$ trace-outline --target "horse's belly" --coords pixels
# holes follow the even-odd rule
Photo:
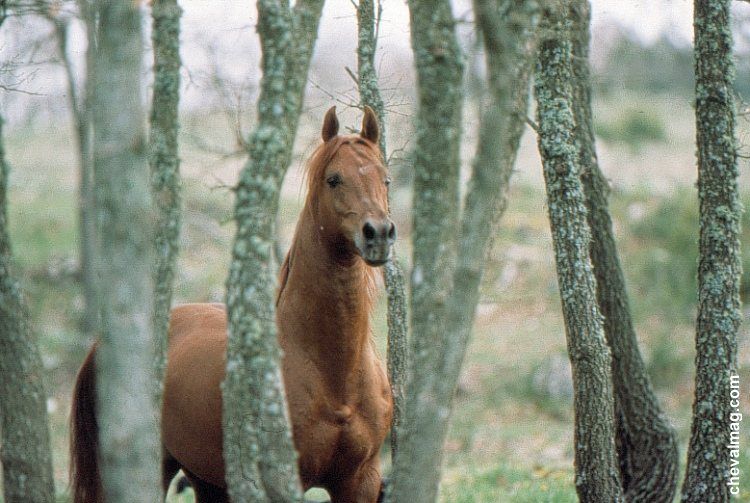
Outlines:
[[[179,334],[171,338],[166,371],[162,423],[162,433],[164,445],[171,455],[185,468],[203,480],[221,487],[225,486],[222,450],[222,405],[220,384],[224,376],[224,357],[226,344],[225,325],[217,325],[218,330],[210,330],[204,325],[201,334]]]

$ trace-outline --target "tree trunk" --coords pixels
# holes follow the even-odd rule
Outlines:
[[[0,433],[0,457],[2,464],[4,499],[6,503],[50,503],[54,501],[54,489],[46,406],[46,394],[43,386],[44,372],[39,351],[30,329],[19,284],[12,274],[12,258],[7,215],[8,166],[6,162],[2,138],[2,120],[0,116],[0,345],[3,349],[0,353]]]
[[[150,121],[149,152],[153,201],[157,212],[156,227],[156,260],[153,327],[157,345],[156,366],[159,376],[163,376],[166,360],[167,335],[173,292],[175,269],[178,251],[181,220],[178,142],[179,125],[178,116],[180,85],[180,66],[179,41],[181,9],[175,0],[154,0],[152,4],[152,39],[154,55],[154,86]]]
[[[696,342],[696,384],[692,426],[682,500],[688,502],[727,502],[733,493],[730,476],[739,474],[735,456],[730,453],[730,414],[739,410],[730,403],[730,377],[737,372],[737,334],[741,320],[739,289],[741,268],[739,239],[741,206],[739,201],[737,181],[738,176],[733,91],[732,37],[730,27],[730,2],[726,0],[695,0],[694,7],[696,93],[696,127],[698,151],[698,188],[700,203],[700,222],[698,288],[698,312]]]
[[[623,489],[627,501],[637,502],[668,503],[673,500],[676,489],[678,461],[675,435],[656,399],[640,353],[630,312],[629,303],[608,209],[608,184],[599,168],[595,148],[591,103],[591,83],[589,65],[589,46],[590,6],[588,0],[576,0],[571,7],[573,94],[574,136],[578,143],[581,178],[586,199],[588,225],[591,229],[590,256],[597,282],[598,305],[604,318],[604,332],[612,354],[612,373],[615,403],[616,439]]]
[[[400,449],[397,455],[391,501],[434,502],[437,496],[442,460],[442,448],[446,437],[456,384],[470,337],[484,264],[494,224],[504,208],[508,182],[523,129],[528,93],[530,45],[536,25],[537,2],[520,0],[502,6],[494,0],[475,1],[475,13],[487,47],[487,63],[491,92],[489,105],[481,120],[479,142],[459,229],[458,224],[458,166],[457,149],[460,142],[461,58],[455,39],[450,8],[446,3],[435,6],[412,1],[412,41],[417,59],[420,99],[415,167],[414,212],[414,268],[412,274],[412,346],[406,411]]]
[[[39,6],[45,16],[54,26],[58,52],[65,71],[69,104],[76,134],[79,162],[79,184],[78,207],[80,280],[84,298],[84,312],[81,321],[82,331],[88,336],[93,336],[98,316],[97,298],[94,279],[95,228],[93,214],[93,189],[92,184],[93,172],[91,115],[89,106],[90,96],[91,69],[93,65],[91,58],[95,51],[87,51],[86,68],[86,77],[79,89],[76,83],[75,71],[67,50],[70,21],[55,15],[43,1]],[[84,1],[79,1],[79,10],[86,26],[88,42],[91,46],[95,45],[93,8]]]
[[[417,140],[413,154],[415,176],[413,194],[413,266],[411,278],[410,311],[412,333],[405,413],[393,475],[390,501],[415,503],[436,501],[441,468],[443,443],[442,424],[449,416],[449,401],[443,401],[431,391],[445,378],[436,372],[435,365],[445,348],[442,322],[446,317],[446,300],[450,291],[451,271],[455,261],[454,241],[457,229],[459,205],[459,150],[461,135],[462,81],[463,63],[455,32],[455,23],[449,1],[410,0],[411,38],[418,80]]]
[[[97,254],[98,290],[101,308],[101,316],[96,364],[101,466],[103,485],[108,503],[161,500],[159,452],[160,447],[155,396],[158,379],[153,363],[155,347],[152,324],[153,304],[153,219],[144,127],[145,119],[141,95],[142,48],[140,7],[138,3],[111,1],[98,3],[99,35],[95,59],[93,100],[95,204],[99,235]]]
[[[281,185],[291,158],[310,60],[323,4],[323,0],[299,0],[292,11],[286,2],[279,0],[258,0],[258,30],[261,39],[263,76],[258,107],[258,122],[248,144],[249,159],[242,171],[236,190],[235,215],[237,227],[227,286],[227,302],[229,319],[226,376],[223,386],[223,425],[226,478],[230,495],[234,501],[300,501],[301,491],[297,470],[297,458],[292,441],[280,364],[280,350],[276,336],[274,293],[276,288],[276,266],[273,256],[276,217]]]
[[[391,260],[384,265],[384,275],[387,298],[387,322],[388,330],[387,363],[390,385],[393,397],[393,420],[391,430],[391,457],[395,459],[398,443],[398,432],[402,423],[408,355],[408,325],[403,272],[394,248]],[[384,106],[378,84],[378,78],[375,69],[374,61],[377,45],[377,31],[382,5],[378,0],[377,11],[373,0],[360,0],[357,8],[358,28],[358,84],[361,106],[369,106],[375,111],[380,127],[380,147],[383,159],[387,161],[385,118]]]
[[[566,329],[568,351],[573,369],[575,424],[574,438],[575,452],[575,473],[577,493],[582,502],[624,501],[615,451],[614,432],[614,410],[610,352],[605,340],[602,318],[596,302],[596,283],[589,256],[591,240],[583,189],[580,178],[579,149],[575,136],[575,125],[572,107],[571,42],[567,39],[565,22],[569,14],[548,8],[544,9],[543,36],[540,44],[535,87],[539,132],[539,150],[543,161],[550,222],[557,266],[558,280]]]

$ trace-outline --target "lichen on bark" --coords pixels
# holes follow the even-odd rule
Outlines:
[[[574,433],[576,489],[581,502],[624,501],[614,442],[614,409],[610,351],[605,340],[602,317],[597,304],[595,279],[589,255],[590,237],[584,193],[580,177],[579,145],[576,140],[572,100],[572,56],[565,8],[556,8],[557,2],[543,8],[542,36],[539,48],[535,86],[537,106],[538,140],[547,193],[547,202],[569,355],[573,372],[574,394]]]
[[[40,352],[30,328],[27,311],[23,303],[21,288],[13,274],[12,256],[7,209],[9,168],[5,156],[2,133],[3,120],[0,116],[0,347],[0,433],[0,459],[2,466],[4,499],[6,503],[53,503],[55,494],[53,480],[49,430],[47,418],[44,372]]]
[[[178,117],[180,84],[180,66],[179,41],[181,9],[175,0],[154,0],[152,4],[152,40],[154,56],[154,83],[150,118],[149,157],[152,196],[156,211],[154,293],[154,305],[153,324],[157,345],[156,364],[158,375],[162,376],[166,361],[167,335],[172,298],[181,222],[181,209],[178,143],[179,125]]]
[[[96,44],[92,103],[94,164],[94,194],[98,236],[96,254],[97,290],[102,310],[98,328],[99,343],[96,354],[100,467],[107,502],[156,501],[162,499],[159,456],[161,449],[157,420],[156,392],[158,380],[153,358],[155,347],[152,323],[153,305],[153,267],[154,217],[150,190],[145,128],[146,119],[141,92],[142,53],[141,12],[138,3],[111,0],[97,3],[99,34]]]
[[[457,149],[460,141],[460,126],[462,58],[455,39],[453,20],[448,3],[410,2],[413,44],[416,57],[420,96],[415,157],[414,220],[414,251],[411,298],[412,336],[403,437],[395,463],[391,501],[433,502],[437,499],[443,448],[458,377],[470,337],[484,263],[495,225],[505,205],[507,186],[526,116],[530,55],[537,16],[537,2],[521,0],[502,4],[488,0],[475,2],[475,12],[486,46],[490,94],[488,107],[481,119],[480,137],[460,220],[458,202],[459,190]]]
[[[323,4],[323,0],[299,0],[292,9],[283,0],[259,0],[257,29],[261,40],[263,73],[256,126],[248,143],[248,160],[240,175],[235,194],[235,218],[237,226],[227,286],[226,299],[229,319],[226,376],[222,386],[224,454],[229,495],[235,501],[300,501],[301,489],[297,472],[297,459],[292,440],[280,366],[281,353],[276,336],[274,295],[276,286],[276,265],[272,254],[281,183],[290,163],[310,60]]]
[[[612,354],[612,370],[615,404],[616,442],[624,494],[628,502],[668,503],[672,501],[676,490],[678,461],[675,434],[661,409],[654,393],[639,350],[630,310],[623,272],[621,268],[608,207],[609,187],[599,167],[596,154],[591,103],[591,82],[589,65],[590,21],[590,5],[588,0],[575,0],[570,7],[572,58],[574,133],[579,149],[581,177],[586,200],[587,217],[591,232],[590,256],[597,282],[597,301],[604,319],[604,332]]]
[[[730,500],[730,461],[729,452],[730,376],[737,371],[737,335],[741,321],[739,289],[741,269],[740,254],[740,222],[741,208],[738,191],[737,145],[735,135],[735,109],[733,94],[734,66],[732,58],[732,38],[730,20],[730,2],[726,0],[696,0],[694,4],[696,131],[698,159],[698,192],[700,203],[700,226],[698,280],[698,311],[696,335],[696,385],[686,473],[682,491],[682,502],[725,502]]]

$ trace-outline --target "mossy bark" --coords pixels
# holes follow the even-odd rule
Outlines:
[[[571,42],[568,37],[566,22],[567,12],[548,5],[544,10],[543,32],[538,55],[535,89],[537,104],[539,150],[543,161],[548,210],[556,261],[559,287],[565,324],[568,350],[573,372],[575,416],[574,420],[575,478],[577,492],[581,502],[624,501],[615,449],[614,409],[610,351],[605,339],[602,317],[597,304],[595,279],[589,255],[591,236],[587,220],[586,200],[580,177],[579,146],[576,140],[573,107]]]
[[[181,61],[179,51],[180,17],[182,11],[176,0],[154,0],[152,4],[152,40],[154,56],[154,81],[150,120],[149,150],[152,194],[156,211],[155,250],[156,258],[153,325],[157,344],[156,365],[158,373],[162,376],[166,360],[167,336],[181,226],[179,155],[178,146],[179,123],[178,119]]]
[[[415,159],[414,218],[414,253],[411,296],[412,343],[403,437],[395,463],[391,501],[434,502],[437,498],[444,444],[457,381],[470,337],[484,264],[493,229],[505,205],[507,187],[526,115],[531,44],[536,25],[537,5],[534,1],[516,1],[505,4],[487,0],[475,2],[475,12],[487,49],[487,64],[490,83],[489,104],[481,119],[480,138],[462,214],[459,221],[458,194],[459,189],[457,148],[460,142],[460,118],[463,63],[455,38],[453,20],[448,3],[411,2],[412,36],[419,80],[420,105]]]
[[[591,103],[591,82],[589,65],[590,21],[590,5],[588,0],[575,0],[570,9],[572,53],[574,135],[578,143],[581,175],[586,201],[588,223],[591,230],[590,255],[597,282],[597,296],[599,308],[604,318],[604,332],[612,354],[612,373],[615,404],[616,442],[623,488],[627,502],[672,502],[676,490],[678,459],[675,435],[655,396],[639,350],[630,310],[623,272],[621,268],[608,207],[608,184],[599,167],[596,155]]]
[[[12,256],[7,215],[8,165],[6,161],[2,138],[2,119],[0,116],[0,347],[0,433],[0,460],[2,464],[4,502],[9,503],[50,503],[54,501],[54,491],[49,430],[47,419],[46,396],[43,384],[44,372],[40,353],[30,329],[20,287],[12,271]]]
[[[412,333],[405,414],[393,474],[390,501],[431,502],[436,501],[442,461],[443,426],[449,415],[449,401],[434,392],[444,378],[436,372],[435,365],[445,348],[444,322],[447,311],[447,299],[451,286],[451,272],[455,264],[455,251],[453,244],[457,234],[459,205],[459,148],[461,136],[461,120],[463,59],[455,32],[455,23],[449,1],[410,0],[409,4],[411,24],[411,35],[418,80],[417,138],[413,154],[415,177],[413,194],[413,267],[411,276],[410,313]]]
[[[227,286],[227,301],[229,324],[226,376],[223,386],[223,426],[226,479],[230,496],[235,501],[299,501],[302,495],[297,470],[297,456],[293,446],[280,364],[281,353],[276,336],[275,312],[276,266],[273,256],[275,225],[281,185],[291,158],[310,60],[323,4],[323,0],[299,0],[293,10],[282,0],[260,0],[257,4],[259,14],[257,28],[261,40],[263,73],[257,123],[248,143],[249,157],[236,188],[235,215],[237,226]]]
[[[700,204],[700,222],[698,288],[698,311],[696,341],[696,387],[686,473],[682,491],[682,502],[724,502],[730,499],[730,427],[730,376],[737,371],[737,335],[741,321],[739,290],[741,269],[740,254],[740,223],[741,207],[738,194],[737,142],[735,136],[735,112],[733,96],[734,67],[732,57],[732,38],[730,24],[730,2],[726,0],[696,0],[694,4],[696,95],[696,126],[698,153],[698,189]]]
[[[387,324],[388,328],[387,363],[390,385],[393,397],[393,418],[391,430],[391,457],[395,457],[398,446],[398,432],[402,423],[408,356],[408,323],[406,305],[406,297],[403,272],[394,248],[392,258],[384,267],[384,276],[387,299]],[[378,13],[373,0],[360,0],[357,7],[358,30],[358,85],[361,105],[371,107],[376,113],[380,127],[380,147],[383,159],[387,161],[385,113],[384,105],[378,84],[378,79],[374,63],[377,45],[377,23],[382,5],[377,3]]]
[[[145,118],[141,97],[142,47],[140,6],[136,3],[111,0],[97,4],[99,29],[95,58],[92,108],[94,128],[94,175],[95,209],[98,227],[96,266],[101,314],[98,330],[99,344],[96,355],[100,464],[104,491],[107,502],[158,501],[162,498],[159,457],[160,445],[155,397],[158,379],[153,359],[155,344],[152,325],[153,303],[153,268],[154,216],[152,208],[146,147]]]

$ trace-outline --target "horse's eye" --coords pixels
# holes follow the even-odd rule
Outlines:
[[[386,186],[389,186],[391,183],[391,179],[388,177],[387,177],[384,182]]]
[[[334,188],[342,183],[342,182],[341,178],[339,174],[333,174],[326,179],[326,181],[331,188]]]

